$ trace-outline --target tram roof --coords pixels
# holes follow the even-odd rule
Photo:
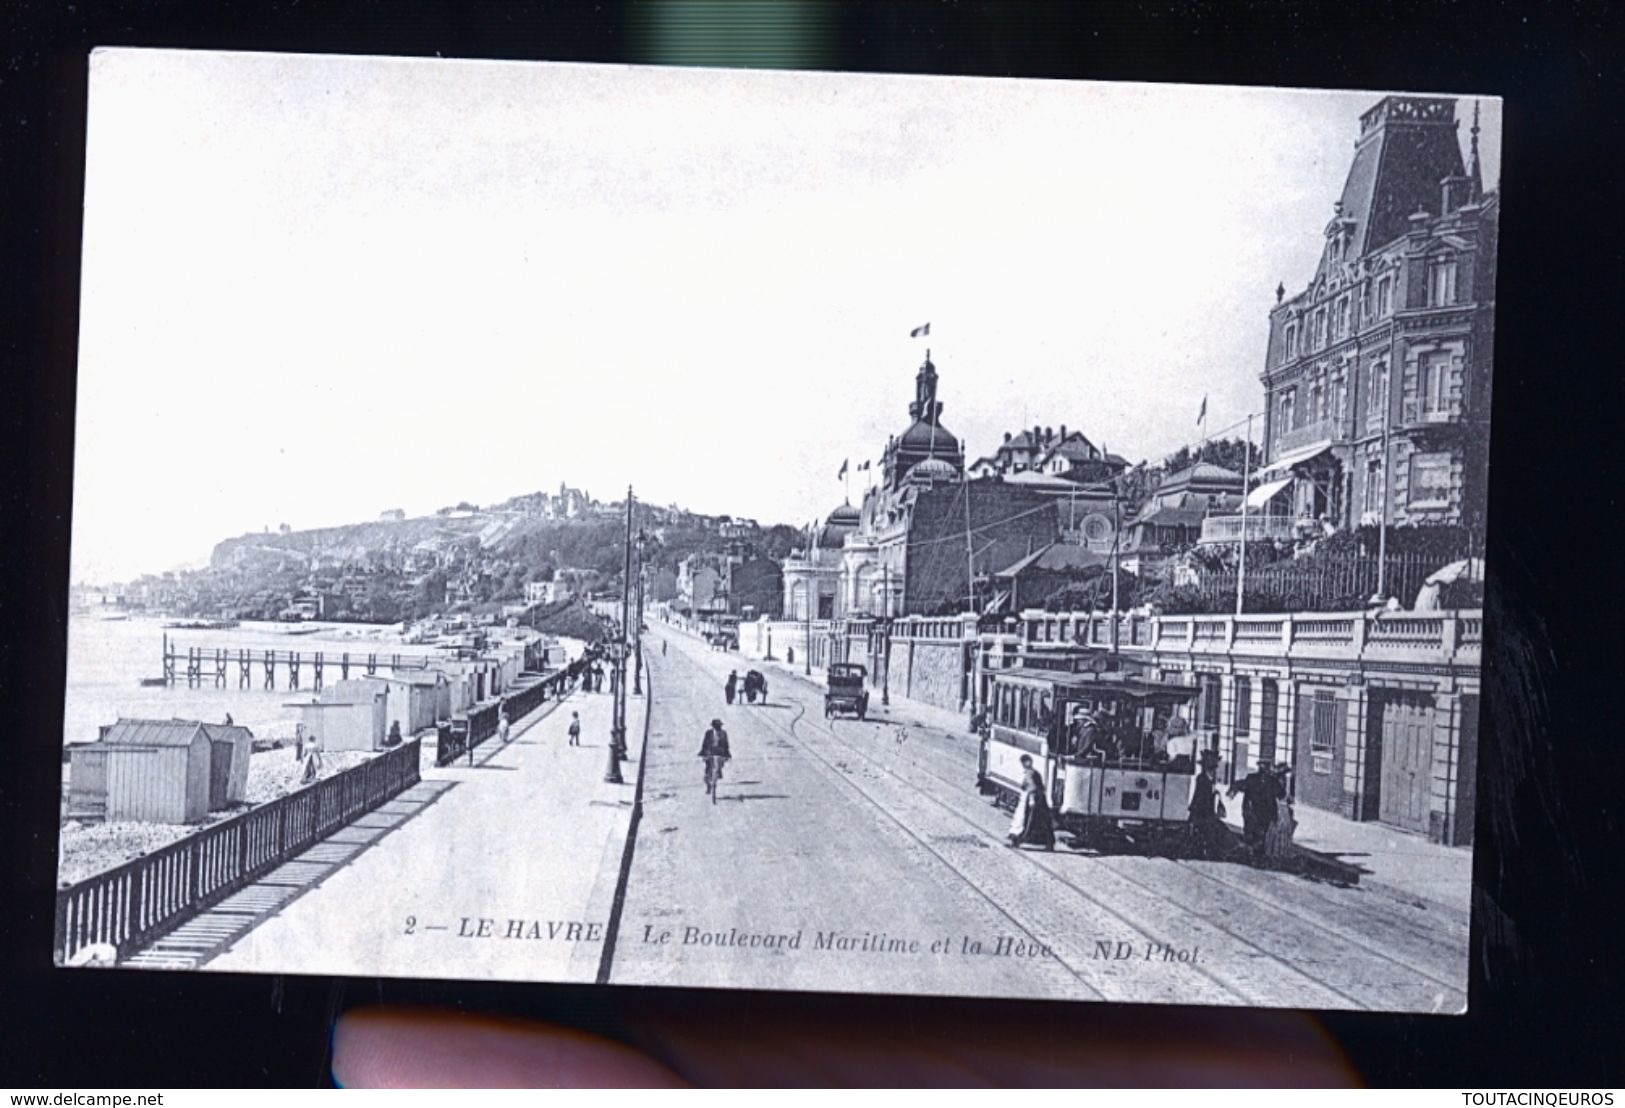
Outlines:
[[[1200,692],[1196,687],[1159,680],[1123,671],[1107,672],[1076,672],[1048,668],[1021,665],[995,673],[995,680],[1017,680],[1069,689],[1115,693],[1129,698],[1146,699],[1159,696],[1169,696],[1185,699],[1194,698]]]

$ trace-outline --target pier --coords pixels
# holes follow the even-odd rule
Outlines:
[[[337,667],[340,679],[348,679],[353,667],[359,674],[374,675],[381,669],[397,672],[430,669],[431,656],[394,653],[308,650],[234,646],[183,646],[165,634],[162,645],[162,683],[169,688],[184,682],[189,688],[210,684],[217,688],[227,688],[234,668],[238,689],[252,689],[257,669],[264,690],[276,690],[278,669],[283,671],[284,689],[300,690],[303,672],[310,672],[312,690],[322,690],[327,673]]]

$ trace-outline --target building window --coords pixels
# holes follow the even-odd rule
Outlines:
[[[1419,365],[1419,392],[1423,411],[1429,415],[1445,414],[1449,408],[1449,355],[1445,353],[1432,353],[1423,356]]]
[[[1378,361],[1371,370],[1368,393],[1368,425],[1380,427],[1386,408],[1387,382],[1387,363]]]
[[[1336,338],[1341,339],[1349,333],[1351,321],[1351,298],[1346,295],[1338,301],[1334,331]]]
[[[1363,283],[1360,307],[1360,320],[1361,324],[1369,323],[1374,316],[1374,281],[1368,280]]]
[[[1315,757],[1328,758],[1332,756],[1336,747],[1336,715],[1334,693],[1330,690],[1321,690],[1314,691],[1312,706],[1311,754]]]
[[[1447,305],[1456,303],[1456,261],[1452,258],[1438,258],[1429,263],[1428,275],[1429,302],[1431,306]]]
[[[1383,318],[1390,314],[1392,303],[1392,276],[1384,275],[1376,281],[1376,318]]]
[[[1289,360],[1296,356],[1297,332],[1296,323],[1290,323],[1285,327],[1283,349],[1283,360]]]
[[[1279,422],[1281,432],[1293,430],[1293,425],[1295,401],[1295,388],[1288,388],[1279,395]]]
[[[1382,507],[1383,479],[1382,462],[1378,459],[1372,459],[1367,462],[1366,468],[1363,507],[1363,511],[1370,513],[1380,512]]]
[[[1449,502],[1451,474],[1451,454],[1441,453],[1413,455],[1410,462],[1410,504],[1414,507],[1430,507],[1447,506]]]
[[[1325,307],[1321,307],[1314,312],[1313,319],[1313,346],[1317,351],[1326,345],[1326,331],[1327,315]]]
[[[1201,691],[1200,695],[1201,707],[1201,728],[1204,730],[1217,731],[1220,724],[1220,679],[1217,675],[1204,674],[1199,677]]]
[[[1334,376],[1333,393],[1333,407],[1332,414],[1334,421],[1340,425],[1346,413],[1347,391],[1347,380],[1344,372],[1340,371]]]
[[[1235,711],[1234,734],[1239,737],[1250,734],[1250,717],[1251,713],[1250,696],[1250,680],[1246,677],[1235,677],[1234,682]]]
[[[1311,387],[1309,394],[1307,409],[1305,416],[1306,423],[1311,423],[1320,418],[1323,399],[1323,390],[1321,385],[1317,380]]]

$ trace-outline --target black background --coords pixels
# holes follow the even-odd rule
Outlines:
[[[1329,1014],[1322,1018],[1369,1083],[1474,1087],[1623,1085],[1619,889],[1625,714],[1612,690],[1625,654],[1619,440],[1624,431],[1620,220],[1620,23],[1604,3],[1535,7],[1490,4],[1146,3],[1050,4],[921,2],[826,6],[822,39],[803,41],[800,65],[845,70],[1490,93],[1505,96],[1485,687],[1470,1016],[1461,1019]],[[86,51],[99,44],[619,62],[776,61],[747,39],[731,57],[660,54],[637,28],[648,7],[625,3],[212,3],[14,3],[7,6],[0,74],[5,304],[1,535],[6,571],[0,651],[0,792],[6,853],[6,983],[0,997],[0,1086],[305,1086],[326,1083],[329,1027],[335,1013],[363,1001],[422,1002],[556,1018],[616,1036],[625,1029],[619,993],[587,989],[123,973],[55,973],[49,965],[67,586]],[[973,1023],[1053,1012],[1057,1006],[830,997],[824,1012],[949,1013]],[[774,997],[738,994],[728,1003],[769,1015]],[[1205,166],[1189,165],[1192,202],[1199,202]],[[680,1008],[691,994],[668,990],[652,1001]]]

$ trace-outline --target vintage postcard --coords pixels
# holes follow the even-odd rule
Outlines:
[[[1502,106],[1492,97],[108,49],[90,67],[70,618],[55,956],[61,966],[685,986],[1459,1013],[1466,1010]]]

